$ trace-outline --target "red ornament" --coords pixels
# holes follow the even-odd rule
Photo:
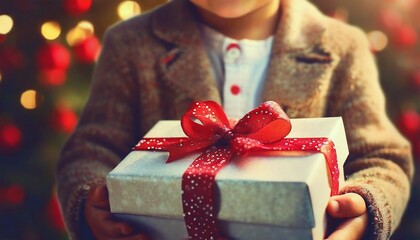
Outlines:
[[[409,48],[414,46],[417,42],[418,36],[416,31],[412,26],[408,25],[402,25],[397,27],[392,31],[394,44],[398,47],[403,48]]]
[[[70,64],[70,54],[67,48],[62,45],[58,43],[48,43],[41,48],[37,54],[37,64],[39,68],[40,76],[40,82],[45,85],[50,86],[55,86],[63,84],[65,82],[67,74],[67,70]]]
[[[56,229],[60,231],[64,231],[66,229],[62,213],[61,212],[58,200],[56,195],[54,194],[50,200],[47,206],[47,214],[50,224]]]
[[[90,9],[92,4],[92,0],[65,0],[64,3],[64,8],[66,12],[70,15],[75,16],[80,15],[84,13]]]
[[[419,134],[420,134],[420,116],[416,111],[412,110],[408,110],[400,114],[398,121],[398,126],[402,134],[406,136],[411,142],[414,142]]]
[[[420,70],[415,72],[411,74],[410,74],[409,78],[410,82],[416,90],[417,89],[420,93]]]
[[[77,44],[73,47],[75,55],[78,60],[83,63],[90,63],[94,62],[97,58],[99,54],[101,47],[99,40],[93,35],[92,35],[83,40]]]
[[[52,115],[51,118],[53,125],[56,129],[62,131],[66,133],[71,133],[74,129],[77,123],[78,119],[77,114],[72,110],[68,108],[64,107],[60,107],[55,110]]]
[[[17,149],[20,145],[22,140],[22,135],[21,131],[18,127],[13,124],[12,125],[11,123],[0,126],[0,149],[8,151]]]
[[[14,48],[9,47],[7,48],[0,48],[0,70],[2,73],[6,73],[18,70],[22,68],[24,64],[24,58],[22,53],[18,50]]]
[[[9,204],[12,205],[18,205],[22,203],[24,198],[25,198],[25,193],[23,190],[22,186],[15,184],[13,185],[12,185],[2,191],[4,195],[4,201]]]
[[[40,71],[40,79],[39,79],[42,84],[48,86],[58,86],[63,84],[67,78],[67,71],[62,69],[46,69]]]
[[[389,9],[384,9],[379,12],[379,21],[381,25],[390,30],[393,29],[397,28],[397,27],[402,25],[400,16],[394,11]]]
[[[41,71],[42,70],[49,70],[56,69],[67,70],[69,66],[70,62],[70,54],[67,48],[60,44],[51,42],[45,45],[40,49],[39,50],[37,54],[37,64]]]

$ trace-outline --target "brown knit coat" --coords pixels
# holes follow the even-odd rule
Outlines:
[[[175,0],[158,9],[115,25],[107,31],[102,52],[94,72],[90,98],[82,114],[77,128],[64,147],[57,168],[57,183],[60,202],[71,237],[75,239],[81,239],[81,222],[83,202],[90,187],[103,181],[107,173],[121,161],[134,145],[159,119],[179,119],[192,101],[211,100],[221,103],[221,97],[212,71],[212,67],[201,41],[196,16],[188,0]],[[324,16],[313,6],[305,0],[281,0],[282,13],[274,41],[262,100],[273,100],[279,103],[291,118],[338,116],[343,116],[349,145],[350,155],[345,166],[346,184],[342,192],[356,192],[364,198],[368,206],[370,223],[366,239],[388,239],[398,225],[408,201],[413,170],[410,145],[399,134],[386,116],[384,96],[379,84],[377,70],[365,36],[360,30]]]

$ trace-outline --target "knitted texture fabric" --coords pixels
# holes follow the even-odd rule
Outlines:
[[[158,121],[164,119],[179,119],[192,101],[213,100],[220,103],[221,97],[199,31],[198,18],[191,3],[186,0],[175,0],[155,10],[119,23],[108,29],[101,54],[94,71],[90,97],[82,113],[77,127],[63,148],[57,167],[57,183],[59,198],[71,239],[82,239],[83,225],[83,204],[86,194],[91,187],[103,183],[106,176],[128,153],[138,140]],[[325,16],[306,0],[281,0],[282,12],[274,39],[262,100],[273,100],[280,104],[291,118],[342,116],[346,130],[350,154],[345,166],[346,184],[341,192],[354,192],[360,194],[366,201],[369,213],[369,225],[365,239],[388,239],[397,227],[408,201],[413,170],[411,149],[407,141],[399,134],[386,115],[384,97],[379,83],[375,60],[370,52],[366,36],[358,29]]]

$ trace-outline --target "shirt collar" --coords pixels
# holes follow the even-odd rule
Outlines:
[[[246,39],[238,40],[230,38],[204,24],[200,24],[200,30],[203,41],[206,48],[217,53],[219,57],[223,57],[226,53],[230,44],[236,44],[239,46],[241,53],[241,59],[245,61],[248,60],[259,60],[267,57],[270,53],[271,48],[273,41],[274,35],[262,40],[256,40]]]

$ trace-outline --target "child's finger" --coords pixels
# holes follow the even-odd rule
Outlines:
[[[342,239],[351,240],[356,240],[361,239],[365,231],[367,224],[368,220],[367,213],[365,213],[360,216],[353,218],[348,219],[338,226],[338,228],[325,240],[344,240]]]
[[[132,230],[130,226],[126,223],[118,222],[112,220],[112,214],[106,209],[101,208],[91,204],[87,200],[87,204],[85,206],[85,212],[86,220],[92,232],[96,237],[101,238],[118,237],[127,236],[131,234]]]
[[[360,195],[353,193],[348,193],[342,195],[334,196],[330,198],[327,208],[327,212],[329,213],[331,217],[336,218],[351,218],[359,216],[366,212],[366,205],[364,199]]]
[[[108,192],[107,188],[105,185],[101,185],[101,186],[92,187],[89,191],[87,197],[87,202],[92,205],[98,208],[107,209],[109,209],[109,205]]]
[[[85,208],[85,214],[87,222],[92,232],[97,239],[107,239],[105,240],[114,239],[124,239],[131,240],[129,239],[147,240],[146,236],[142,235],[133,235],[133,229],[126,223],[114,221],[112,218],[112,215],[109,210],[108,192],[105,184],[100,186],[94,187],[88,192]]]
[[[128,224],[120,222],[116,222],[110,219],[106,219],[106,220],[99,222],[97,230],[97,235],[102,236],[104,236],[104,239],[116,238],[120,238],[129,236],[132,234],[133,230]]]

